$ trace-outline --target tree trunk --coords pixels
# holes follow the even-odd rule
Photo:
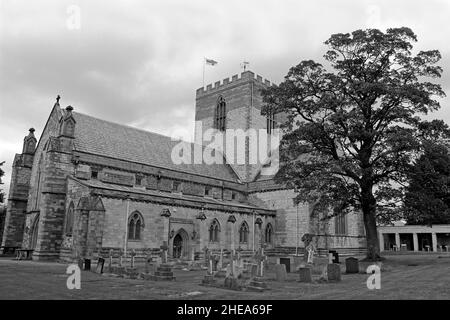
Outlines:
[[[364,223],[366,232],[367,248],[367,259],[373,261],[380,260],[380,250],[378,236],[376,221],[376,201],[373,195],[372,187],[362,188],[362,207]]]

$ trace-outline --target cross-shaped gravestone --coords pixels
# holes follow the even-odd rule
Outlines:
[[[131,258],[131,268],[134,268],[135,264],[135,259],[136,253],[134,249],[132,249],[130,254]]]
[[[161,251],[161,255],[162,263],[167,263],[167,253],[168,247],[166,241],[164,241],[162,246],[160,246]]]

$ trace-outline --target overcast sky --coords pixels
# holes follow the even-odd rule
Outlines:
[[[205,83],[211,83],[241,72],[240,63],[245,60],[250,61],[250,70],[276,83],[280,82],[290,67],[305,59],[321,60],[326,48],[323,43],[332,33],[347,32],[362,28],[411,27],[418,37],[417,49],[439,49],[443,56],[444,77],[439,81],[450,96],[450,0],[412,1],[331,0],[299,1],[274,0],[204,1],[191,0],[169,1],[75,1],[36,1],[0,0],[0,162],[5,161],[4,190],[9,188],[12,161],[15,153],[21,152],[23,138],[31,127],[35,127],[38,139],[57,95],[61,94],[61,106],[72,105],[76,111],[113,121],[168,135],[183,135],[187,140],[193,134],[194,122],[195,90],[202,86],[203,56],[220,62],[215,66],[206,68]],[[442,100],[442,109],[432,116],[450,121],[450,97]],[[80,28],[71,28],[76,22],[72,5],[80,9]]]

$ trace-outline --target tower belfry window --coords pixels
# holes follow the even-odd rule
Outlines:
[[[226,127],[226,103],[222,96],[218,100],[215,113],[215,118],[214,125],[215,129],[217,129],[221,131],[225,131]]]
[[[267,132],[268,134],[272,134],[272,133],[275,128],[276,123],[275,118],[275,114],[271,111],[269,111],[266,116],[267,126]]]

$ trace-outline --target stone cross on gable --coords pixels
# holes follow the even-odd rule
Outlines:
[[[163,245],[160,246],[161,251],[161,255],[162,263],[167,263],[167,252],[168,248],[166,240],[165,242],[164,240]]]

